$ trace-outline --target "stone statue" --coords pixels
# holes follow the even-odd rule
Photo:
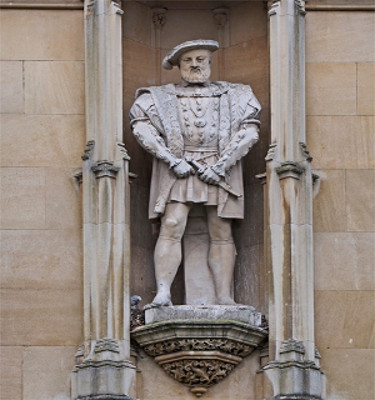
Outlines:
[[[209,82],[211,54],[219,48],[218,42],[211,40],[193,40],[178,45],[165,57],[162,64],[164,68],[171,69],[178,65],[181,75],[180,83],[138,89],[130,112],[131,124],[134,135],[142,147],[154,156],[149,209],[149,219],[161,218],[161,227],[154,254],[157,293],[151,306],[172,306],[170,288],[182,260],[182,250],[181,241],[186,227],[189,211],[196,202],[205,205],[210,242],[208,256],[208,264],[212,274],[216,293],[216,305],[235,305],[231,291],[236,254],[231,225],[233,219],[242,219],[244,211],[243,185],[241,160],[258,140],[260,105],[249,86],[219,81]]]

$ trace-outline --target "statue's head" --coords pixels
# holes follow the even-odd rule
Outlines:
[[[218,42],[211,40],[196,40],[185,42],[175,47],[164,59],[162,64],[165,69],[172,69],[175,65],[180,68],[181,77],[186,81],[190,83],[204,83],[209,79],[211,71],[210,67],[211,59],[211,53],[215,51],[219,48]]]

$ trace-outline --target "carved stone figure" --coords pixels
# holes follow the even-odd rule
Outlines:
[[[219,46],[215,40],[193,40],[178,45],[165,57],[162,64],[164,68],[171,69],[176,65],[181,71],[181,83],[137,89],[135,102],[130,111],[131,124],[134,134],[140,145],[154,156],[149,209],[149,219],[161,218],[161,228],[154,255],[157,293],[151,305],[160,306],[171,305],[170,288],[182,259],[181,240],[184,234],[189,213],[193,205],[199,203],[205,205],[210,242],[208,256],[208,264],[212,274],[216,293],[216,304],[235,305],[231,291],[236,254],[231,225],[233,219],[242,219],[244,215],[244,204],[241,160],[258,140],[260,105],[249,86],[219,81],[209,82],[211,55]]]

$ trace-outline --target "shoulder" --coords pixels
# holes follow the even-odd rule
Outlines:
[[[250,86],[248,85],[243,84],[239,83],[234,83],[223,81],[214,81],[216,82],[211,82],[219,88],[224,91],[228,91],[229,93],[244,94],[252,94],[252,90]]]

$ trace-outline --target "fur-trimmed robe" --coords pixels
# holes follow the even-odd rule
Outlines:
[[[179,115],[179,108],[177,96],[178,91],[184,90],[181,86],[173,84],[165,85],[138,89],[136,93],[136,99],[130,111],[131,124],[135,135],[139,143],[154,156],[149,209],[149,219],[159,218],[164,212],[172,188],[177,179],[167,162],[171,158],[184,158],[184,140]],[[208,87],[212,96],[219,96],[220,100],[219,107],[219,147],[218,151],[226,182],[238,193],[243,196],[236,198],[219,188],[218,215],[223,218],[231,218],[242,219],[244,214],[243,184],[241,158],[245,156],[257,139],[252,136],[254,130],[246,131],[247,126],[254,124],[259,126],[259,116],[261,108],[250,87],[246,85],[223,82],[210,82]],[[137,123],[146,123],[147,129],[137,129]]]

